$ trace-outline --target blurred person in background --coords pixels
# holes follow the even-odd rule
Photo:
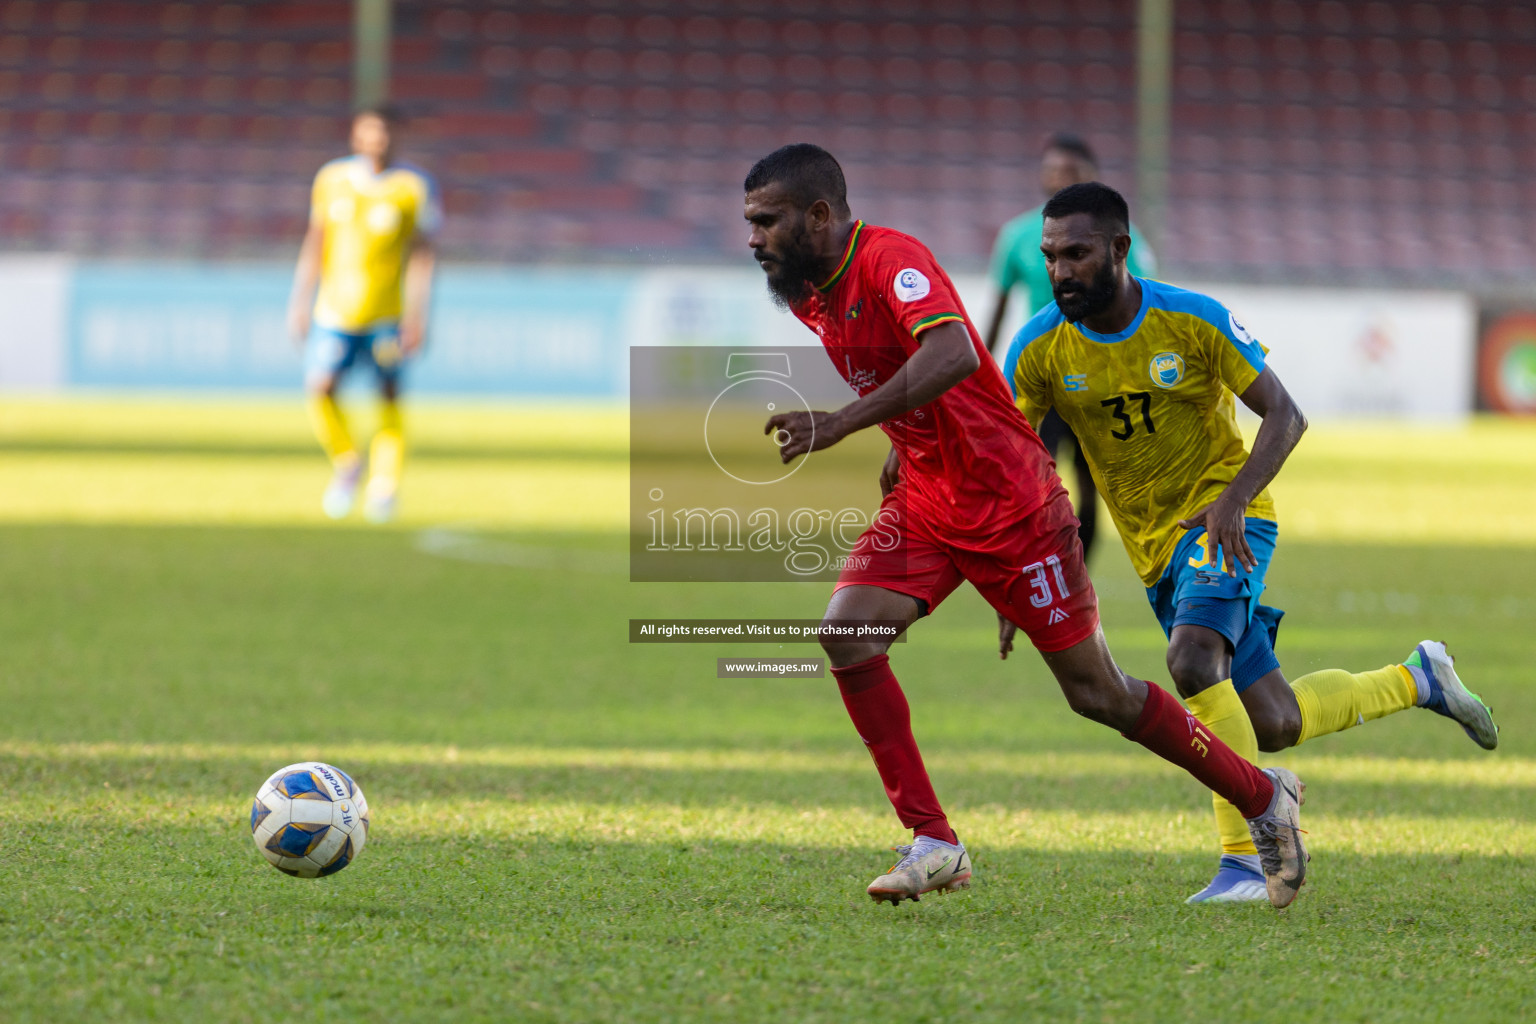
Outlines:
[[[373,366],[381,392],[379,424],[370,446],[364,512],[369,521],[384,522],[392,519],[405,455],[399,400],[402,366],[423,344],[435,258],[432,240],[443,218],[436,184],[424,171],[394,158],[401,118],[392,107],[360,109],[351,124],[351,156],[330,161],[317,173],[312,190],[310,222],[299,254],[288,314],[291,335],[305,343],[307,409],[317,437],[334,469],[322,503],[326,515],[338,520],[353,509],[364,466],[336,399],[337,388],[348,370],[360,360]]]
[[[1025,321],[1054,300],[1048,269],[1040,248],[1043,225],[1042,206],[1022,214],[1003,225],[995,241],[989,272],[999,294],[985,337],[987,348],[996,357],[1000,356],[998,341],[1012,292],[1016,287],[1023,291]],[[1073,184],[1098,180],[1098,168],[1094,152],[1081,137],[1060,131],[1049,138],[1042,154],[1039,178],[1044,200]],[[1053,459],[1057,458],[1061,442],[1066,439],[1073,447],[1079,533],[1085,561],[1089,558],[1096,533],[1097,493],[1083,449],[1072,432],[1053,408],[1039,424],[1039,433]],[[1129,270],[1135,276],[1149,276],[1157,271],[1153,252],[1133,225],[1131,229],[1132,246],[1128,259]]]

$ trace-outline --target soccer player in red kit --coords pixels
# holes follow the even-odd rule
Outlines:
[[[929,613],[965,579],[1032,639],[1075,712],[1113,728],[1181,768],[1242,810],[1259,851],[1272,904],[1288,906],[1304,880],[1307,858],[1298,829],[1302,784],[1285,768],[1258,769],[1217,739],[1158,685],[1122,674],[1099,628],[1096,597],[1084,567],[1076,517],[1044,446],[1018,410],[942,268],[917,239],[851,218],[842,169],[829,153],[811,144],[783,146],[754,165],[744,183],[749,242],[775,300],[817,333],[837,369],[860,397],[837,411],[777,413],[766,423],[785,461],[825,448],[860,429],[879,424],[893,445],[880,478],[884,498],[876,522],[854,547],[825,612],[828,620],[913,622]],[[872,899],[894,902],[968,886],[973,866],[934,793],[912,733],[908,704],[888,663],[888,641],[829,639],[823,641],[849,715],[872,755],[897,817],[915,834],[897,864],[867,887]]]

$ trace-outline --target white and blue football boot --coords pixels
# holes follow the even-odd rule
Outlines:
[[[370,480],[365,492],[364,515],[370,523],[381,524],[388,523],[394,519],[397,511],[397,489],[393,480],[375,478]]]
[[[322,507],[328,518],[339,520],[347,517],[353,509],[363,467],[360,459],[342,460],[335,468],[330,482],[323,496]]]
[[[1484,749],[1491,750],[1497,748],[1499,731],[1490,710],[1479,696],[1466,688],[1454,671],[1454,660],[1442,642],[1427,640],[1420,643],[1404,664],[1414,676],[1420,691],[1419,705],[1458,722],[1470,738]]]
[[[870,884],[866,892],[877,902],[887,901],[896,906],[905,898],[917,902],[920,895],[933,891],[948,892],[969,887],[972,872],[970,858],[962,843],[951,844],[926,836],[917,836],[912,844],[893,847],[902,856],[896,864]]]
[[[1258,855],[1224,854],[1220,860],[1217,873],[1207,886],[1186,900],[1186,904],[1219,903],[1267,903],[1269,899],[1265,880]]]

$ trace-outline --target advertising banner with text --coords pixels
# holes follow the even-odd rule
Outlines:
[[[815,344],[797,320],[771,305],[756,267],[581,268],[449,266],[438,274],[427,346],[409,371],[408,386],[417,393],[604,398],[623,400],[629,392],[630,349],[656,347],[750,347]],[[160,264],[77,261],[56,257],[9,257],[0,280],[0,305],[8,329],[0,334],[0,390],[45,390],[76,386],[115,389],[296,390],[302,379],[302,347],[288,336],[284,315],[293,272],[289,264]],[[1473,408],[1477,310],[1471,296],[1452,292],[1328,289],[1194,283],[1225,304],[1270,351],[1270,362],[1311,418],[1365,417],[1441,420],[1463,416]],[[982,276],[960,274],[954,279],[973,318],[989,316],[995,297]],[[1519,370],[1526,347],[1513,344],[1504,361]],[[1500,381],[1525,379],[1501,363]]]

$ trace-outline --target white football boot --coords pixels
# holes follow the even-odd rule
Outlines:
[[[362,471],[362,463],[360,459],[354,458],[339,463],[334,470],[331,480],[325,492],[322,503],[323,510],[329,518],[337,520],[348,517],[354,505]]]
[[[970,859],[963,844],[951,844],[925,836],[917,836],[912,844],[893,847],[902,856],[896,864],[869,885],[867,892],[876,902],[887,901],[895,905],[905,898],[917,902],[920,895],[933,891],[949,892],[969,887],[972,872]]]
[[[1247,821],[1251,836],[1258,850],[1270,903],[1277,908],[1284,908],[1292,902],[1305,881],[1309,856],[1306,852],[1299,823],[1299,810],[1304,800],[1305,786],[1291,770],[1277,767],[1261,769],[1273,782],[1274,794],[1264,813]]]
[[[388,523],[394,519],[397,511],[397,487],[395,481],[390,479],[375,477],[370,480],[365,492],[364,515],[369,522],[377,524]]]

